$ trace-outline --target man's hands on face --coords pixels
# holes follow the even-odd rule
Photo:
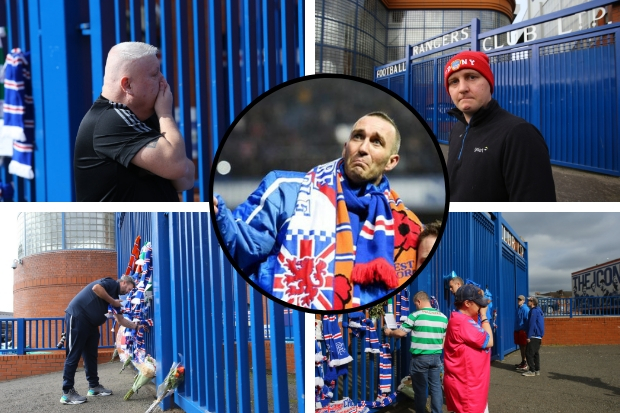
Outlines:
[[[166,116],[172,116],[173,96],[169,85],[166,80],[162,78],[159,85],[159,91],[154,105],[154,109],[156,113],[159,118]]]

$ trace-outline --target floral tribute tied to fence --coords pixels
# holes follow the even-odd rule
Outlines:
[[[121,373],[131,362],[139,372],[132,387],[125,396],[126,401],[144,385],[155,377],[156,369],[155,359],[146,353],[146,346],[143,327],[153,327],[153,321],[147,316],[152,302],[152,248],[149,241],[140,249],[141,236],[137,236],[133,246],[127,269],[124,275],[133,277],[135,286],[128,294],[123,306],[118,308],[108,306],[108,317],[112,317],[116,314],[121,314],[139,326],[137,330],[126,328],[121,326],[118,331],[115,350],[112,360],[118,355],[123,365]],[[115,321],[111,330],[114,330],[116,323]]]

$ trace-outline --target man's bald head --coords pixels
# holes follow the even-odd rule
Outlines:
[[[159,58],[160,54],[157,48],[148,44],[140,42],[123,42],[112,47],[109,52],[106,62],[104,78],[104,90],[118,84],[123,77],[127,76],[131,77],[138,66],[134,63],[145,57],[154,56]]]

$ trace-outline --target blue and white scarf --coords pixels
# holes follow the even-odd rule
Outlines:
[[[25,53],[16,47],[7,55],[4,68],[4,76],[5,98],[3,107],[4,115],[4,125],[2,132],[4,139],[10,138],[13,142],[13,155],[9,167],[9,173],[28,179],[34,179],[33,162],[34,136],[34,115],[29,58],[30,52]]]

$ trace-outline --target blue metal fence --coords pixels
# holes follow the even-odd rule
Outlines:
[[[411,298],[421,289],[436,298],[442,312],[448,316],[454,308],[454,300],[445,279],[453,271],[464,280],[470,279],[493,292],[493,306],[498,312],[497,323],[498,327],[494,334],[494,346],[492,352],[492,359],[503,359],[505,355],[517,349],[513,342],[513,328],[516,311],[516,294],[527,294],[529,286],[527,276],[527,243],[521,244],[517,243],[518,235],[503,218],[501,213],[450,213],[442,239],[434,255],[422,273],[407,287]],[[350,397],[354,400],[376,400],[378,383],[379,356],[364,352],[358,353],[363,347],[359,340],[343,331],[343,339],[353,359],[349,367],[349,374],[340,379],[334,401],[344,397]],[[410,336],[401,339],[387,338],[393,352],[392,359],[392,381],[394,390],[403,377],[409,374],[410,352]],[[415,305],[410,301],[410,310],[415,312]],[[377,326],[377,331],[381,331],[381,326]],[[343,321],[348,320],[344,314]]]
[[[5,338],[0,349],[0,354],[10,354],[23,355],[33,352],[58,350],[57,345],[61,338],[61,334],[65,332],[64,317],[44,317],[42,318],[1,318],[0,321]],[[116,337],[112,330],[112,320],[107,320],[106,323],[99,327],[100,339],[99,348],[113,348]]]
[[[456,120],[444,113],[453,105],[444,85],[443,70],[448,60],[461,50],[482,50],[488,54],[495,79],[494,97],[504,109],[531,122],[541,131],[549,148],[552,164],[616,176],[620,176],[620,137],[618,126],[620,108],[618,104],[619,54],[617,38],[620,30],[620,23],[602,24],[600,8],[615,2],[608,0],[594,0],[577,6],[512,25],[481,33],[479,21],[475,18],[470,25],[460,27],[421,44],[408,47],[407,58],[375,68],[375,81],[397,92],[424,116],[440,142],[448,143],[449,133]],[[537,26],[540,31],[544,24],[558,26],[558,35],[537,40],[530,27]],[[562,22],[585,19],[593,9],[594,18],[571,30],[562,29]],[[464,29],[469,30],[468,38],[457,37],[451,42],[451,35]],[[526,41],[511,45],[510,36],[517,32]]]
[[[152,351],[157,361],[157,385],[162,382],[169,367],[182,354],[186,367],[186,378],[175,399],[175,403],[188,412],[208,411],[219,412],[283,412],[304,410],[303,360],[304,354],[304,313],[291,311],[267,299],[247,285],[225,258],[217,242],[207,213],[117,213],[119,269],[124,269],[136,235],[141,235],[144,241],[151,240],[153,247],[154,319]],[[296,383],[293,390],[287,379],[286,360],[287,346],[294,350]],[[267,363],[266,352],[270,355],[271,363]]]
[[[620,316],[620,296],[605,296],[601,297],[584,297],[562,298],[554,298],[538,297],[538,305],[541,309],[546,317],[571,317],[616,316]]]
[[[16,190],[14,201],[75,201],[73,178],[73,150],[77,131],[82,118],[101,91],[106,57],[109,50],[114,44],[125,41],[143,41],[159,47],[162,52],[162,72],[172,86],[177,110],[176,119],[186,142],[187,155],[197,163],[196,191],[184,191],[183,200],[206,200],[211,164],[219,143],[228,127],[243,108],[263,92],[280,83],[304,75],[304,0],[266,0],[91,0],[87,1],[55,0],[0,0],[0,26],[7,27],[7,39],[3,42],[5,51],[15,47],[31,52],[31,58],[35,123],[34,180],[30,181],[8,175],[7,162],[0,166],[0,179],[4,182],[13,181]]]

